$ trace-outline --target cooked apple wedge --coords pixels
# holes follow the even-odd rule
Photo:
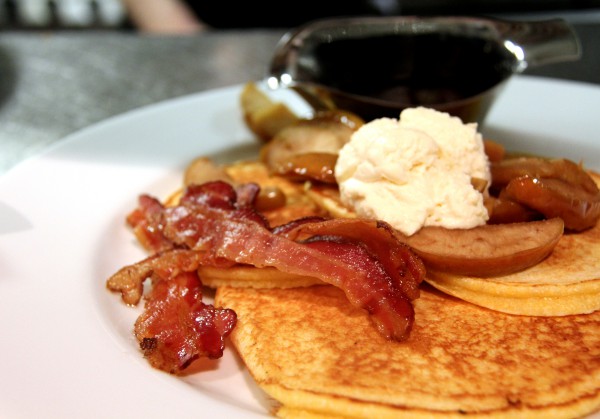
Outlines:
[[[538,263],[550,254],[563,234],[565,223],[559,218],[538,221],[493,225],[485,225],[470,229],[447,229],[439,227],[425,227],[411,237],[401,236],[401,240],[409,244],[425,263],[428,269],[478,277],[489,277],[509,274],[525,269]]]
[[[294,124],[299,118],[295,114],[288,106],[281,102],[274,101],[257,87],[254,83],[247,83],[244,87],[241,94],[240,99],[244,120],[249,129],[257,135],[259,139],[265,142],[269,141],[280,131],[287,126]]]
[[[559,217],[564,221],[566,230],[581,231],[594,227],[600,218],[600,191],[590,192],[579,185],[574,185],[560,179],[546,178],[535,178],[523,176],[511,180],[505,188],[505,196],[525,206],[544,214],[546,218]]]

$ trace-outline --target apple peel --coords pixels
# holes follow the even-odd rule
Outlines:
[[[538,221],[491,225],[484,225],[470,229],[448,229],[440,227],[424,227],[412,236],[405,236],[398,232],[399,239],[411,246],[415,253],[422,258],[428,270],[479,277],[490,277],[506,275],[526,269],[539,263],[550,254],[564,233],[564,222],[559,218]]]

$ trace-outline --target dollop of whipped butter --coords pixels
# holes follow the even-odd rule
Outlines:
[[[489,186],[491,178],[488,158],[484,151],[483,141],[475,123],[464,124],[459,118],[428,108],[418,107],[403,110],[399,119],[382,118],[371,121],[358,129],[340,151],[335,170],[335,176],[338,183],[342,202],[362,217],[384,220],[406,235],[412,235],[424,226],[441,226],[447,228],[471,228],[485,223],[489,217],[483,202],[483,194],[472,186],[471,177],[485,179]]]

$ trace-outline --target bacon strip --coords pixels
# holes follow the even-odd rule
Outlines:
[[[152,286],[146,298],[144,311],[136,321],[134,331],[146,358],[154,367],[172,373],[180,373],[194,360],[201,357],[216,358],[221,357],[224,349],[224,340],[234,328],[238,317],[232,310],[218,308],[202,303],[201,282],[197,275],[197,268],[205,262],[205,253],[187,249],[171,249],[151,256],[133,265],[124,267],[108,279],[107,286],[111,290],[121,292],[123,300],[129,304],[137,304],[141,298],[144,280],[151,278]]]
[[[141,195],[138,201],[138,208],[129,214],[126,221],[133,229],[135,235],[141,245],[146,249],[153,252],[158,252],[172,248],[172,243],[164,237],[162,233],[163,223],[162,223],[164,207],[160,201],[153,197],[146,195]]]
[[[383,222],[354,219],[350,220],[335,219],[324,221],[315,220],[311,222],[300,219],[274,231],[296,241],[311,236],[307,243],[312,244],[320,240],[342,240],[365,252],[361,256],[354,254],[352,258],[346,259],[346,263],[352,266],[355,277],[346,283],[334,284],[344,290],[349,300],[358,306],[365,308],[370,314],[380,333],[389,338],[400,340],[406,339],[412,327],[414,316],[411,300],[419,297],[419,285],[425,276],[424,264],[407,246],[399,242],[394,235],[391,226]],[[375,265],[368,265],[369,261],[374,261]]]
[[[198,266],[230,266],[235,263],[248,264],[257,267],[274,267],[284,272],[316,277],[343,290],[351,304],[367,310],[379,332],[387,338],[401,341],[408,337],[414,320],[413,299],[418,298],[418,287],[425,274],[423,264],[406,245],[398,241],[386,223],[362,220],[327,220],[315,217],[303,219],[272,229],[252,205],[258,191],[257,185],[246,185],[236,191],[226,182],[210,182],[202,185],[193,185],[187,189],[178,206],[157,210],[155,201],[143,196],[132,225],[142,237],[152,236],[150,243],[157,243],[162,252],[135,265],[123,268],[109,279],[107,284],[110,289],[122,292],[124,300],[129,303],[139,301],[143,282],[151,276],[155,289],[160,282],[171,282],[186,272],[195,272]],[[163,300],[166,294],[150,297],[156,302]],[[186,363],[186,359],[179,359],[176,370]],[[168,329],[168,325],[161,321],[160,326]],[[183,328],[191,332],[193,328]],[[197,349],[193,353],[204,352]]]
[[[274,233],[283,235],[295,241],[303,240],[316,235],[342,237],[346,239],[365,246],[375,255],[379,261],[385,265],[385,269],[392,278],[395,287],[399,287],[411,300],[419,297],[419,286],[425,275],[424,265],[418,257],[410,250],[409,246],[398,241],[391,226],[385,222],[359,219],[332,219],[325,222],[315,218],[311,220],[297,220],[286,225],[274,229]]]
[[[145,356],[153,367],[173,373],[178,373],[185,369],[192,361],[200,357],[205,357],[213,359],[222,357],[224,347],[224,338],[229,335],[236,323],[236,313],[229,309],[218,309],[202,302],[201,283],[194,272],[180,274],[168,281],[158,281],[146,298],[145,310],[136,322],[134,331]]]
[[[145,280],[151,278],[156,282],[159,280],[169,280],[184,272],[194,272],[203,262],[205,255],[201,252],[194,251],[187,249],[173,249],[157,253],[137,263],[123,267],[107,280],[107,288],[113,291],[121,292],[123,301],[127,304],[132,305],[137,305],[142,297],[143,291],[143,284]]]

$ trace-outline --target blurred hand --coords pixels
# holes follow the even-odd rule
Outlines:
[[[206,28],[184,2],[177,0],[122,0],[126,8],[131,21],[137,29],[141,32],[161,34],[191,34],[199,32]]]

